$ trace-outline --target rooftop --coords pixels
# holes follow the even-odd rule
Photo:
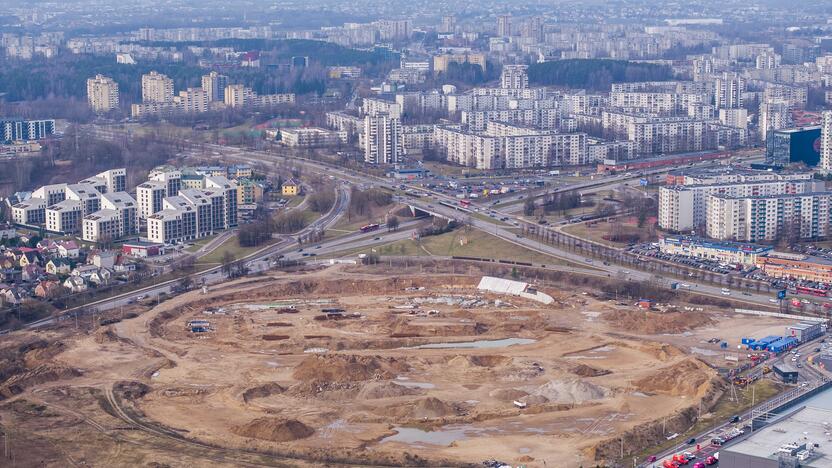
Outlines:
[[[810,468],[832,468],[832,423],[832,411],[817,407],[806,407],[758,431],[746,439],[728,448],[721,449],[725,453],[735,453],[772,460],[777,460],[782,448],[806,445],[808,447],[818,443],[812,456],[805,460],[801,461],[800,466]]]

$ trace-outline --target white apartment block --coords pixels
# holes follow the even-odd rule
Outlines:
[[[115,210],[107,209],[103,209],[84,217],[82,221],[82,239],[89,242],[101,242],[121,238],[125,234],[122,230],[122,220],[120,214]]]
[[[162,210],[163,201],[167,194],[166,183],[159,181],[151,180],[138,185],[136,189],[137,197],[137,202],[139,209],[139,218],[146,219],[155,213]]]
[[[378,114],[386,114],[395,119],[401,118],[402,110],[402,106],[396,102],[382,99],[368,97],[363,99],[361,110],[361,114],[365,116],[374,116]]]
[[[287,104],[293,104],[295,101],[295,94],[291,93],[263,95],[259,95],[252,89],[239,84],[234,84],[225,86],[224,93],[224,102],[227,107],[235,108],[252,107],[266,107]]]
[[[81,221],[84,215],[84,205],[82,201],[67,199],[50,206],[45,209],[46,222],[45,227],[47,231],[55,233],[66,234],[74,234],[81,231]]]
[[[741,108],[737,108],[733,109],[719,109],[719,120],[723,125],[746,129],[748,125],[748,113],[747,109]]]
[[[455,126],[436,126],[434,133],[434,143],[437,149],[444,154],[447,161],[453,163],[468,167],[474,167],[482,169],[493,169],[501,167],[501,137],[487,136],[466,132]]]
[[[726,72],[714,80],[714,85],[715,89],[714,94],[715,104],[719,109],[728,108],[736,108],[743,107],[743,96],[746,91],[747,82],[745,78],[737,74]]]
[[[707,204],[708,208],[707,229],[708,236],[720,240],[734,240],[746,242],[773,241],[781,238],[793,241],[826,237],[830,234],[830,211],[832,211],[832,192],[814,192],[799,194],[785,194],[748,197],[713,194],[708,196]]]
[[[340,131],[345,131],[349,137],[363,133],[364,125],[364,119],[341,112],[326,112],[326,123],[327,127]]]
[[[687,109],[692,105],[700,105],[707,104],[708,95],[706,93],[688,94],[653,92],[610,92],[609,105],[616,108],[625,109],[629,112],[641,112],[648,113],[652,115],[670,115],[687,113]]]
[[[822,114],[820,150],[820,161],[819,166],[821,170],[827,173],[832,172],[832,111],[824,111]]]
[[[30,226],[39,226],[44,225],[46,218],[45,212],[48,205],[46,200],[42,198],[33,197],[18,203],[12,206],[12,219],[15,224]]]
[[[524,65],[504,65],[501,74],[501,88],[512,89],[522,89],[530,87],[527,72],[528,66]]]
[[[790,105],[787,101],[780,99],[774,99],[772,100],[765,100],[761,102],[759,107],[758,128],[761,141],[765,142],[769,134],[773,130],[778,130],[793,127],[793,122]]]
[[[365,156],[365,162],[373,164],[395,164],[400,162],[404,155],[404,149],[401,120],[383,112],[372,115],[367,115],[364,119],[364,131],[362,140]]]
[[[290,147],[317,147],[334,146],[347,143],[347,131],[333,131],[312,127],[307,127],[303,128],[287,128],[279,130],[281,138],[280,143]]]
[[[94,112],[99,113],[105,113],[118,108],[119,104],[119,95],[118,84],[111,78],[99,74],[94,77],[87,80],[87,93],[88,103]]]
[[[743,183],[723,183],[700,185],[680,185],[660,187],[659,192],[659,227],[666,230],[675,232],[688,231],[706,224],[707,218],[707,196],[714,194],[736,197],[760,197],[787,194],[798,194],[814,192],[816,184],[810,180],[775,180]]]
[[[167,103],[173,101],[174,91],[174,87],[173,80],[167,76],[152,70],[149,74],[143,74],[141,80],[142,102],[147,103]]]

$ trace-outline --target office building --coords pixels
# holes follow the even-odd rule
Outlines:
[[[225,98],[225,89],[228,85],[228,77],[220,74],[215,71],[209,72],[209,74],[202,76],[202,89],[206,91],[208,102],[223,102]]]
[[[88,103],[94,112],[99,113],[106,113],[119,107],[119,95],[118,84],[111,78],[99,74],[94,77],[87,80],[87,95]]]
[[[813,168],[818,165],[821,157],[820,149],[821,145],[820,141],[822,133],[820,125],[814,127],[792,128],[769,131],[766,141],[766,163],[771,165],[784,166],[795,163],[801,163]]]
[[[143,74],[141,80],[142,102],[147,103],[168,103],[173,101],[174,89],[173,80],[167,76],[152,70],[149,74]]]

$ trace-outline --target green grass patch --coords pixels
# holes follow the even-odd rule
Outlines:
[[[206,245],[214,239],[215,239],[216,235],[211,236],[197,240],[192,245],[187,247],[185,250],[192,253],[197,251]]]
[[[270,242],[254,247],[241,247],[238,242],[238,238],[236,235],[224,241],[224,242],[210,253],[200,258],[197,262],[198,265],[213,264],[220,264],[226,252],[230,252],[237,259],[241,259],[277,241],[276,238]]]

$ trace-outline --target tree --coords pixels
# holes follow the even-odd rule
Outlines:
[[[229,251],[225,251],[223,254],[221,264],[221,270],[226,277],[231,277],[233,272],[233,265],[236,259],[235,255]]]
[[[535,202],[533,198],[527,198],[525,202],[524,203],[524,215],[527,216],[531,216],[534,214],[536,207]]]
[[[394,231],[398,230],[399,226],[399,218],[394,215],[390,215],[392,216],[389,216],[386,224],[387,224],[388,231]]]

